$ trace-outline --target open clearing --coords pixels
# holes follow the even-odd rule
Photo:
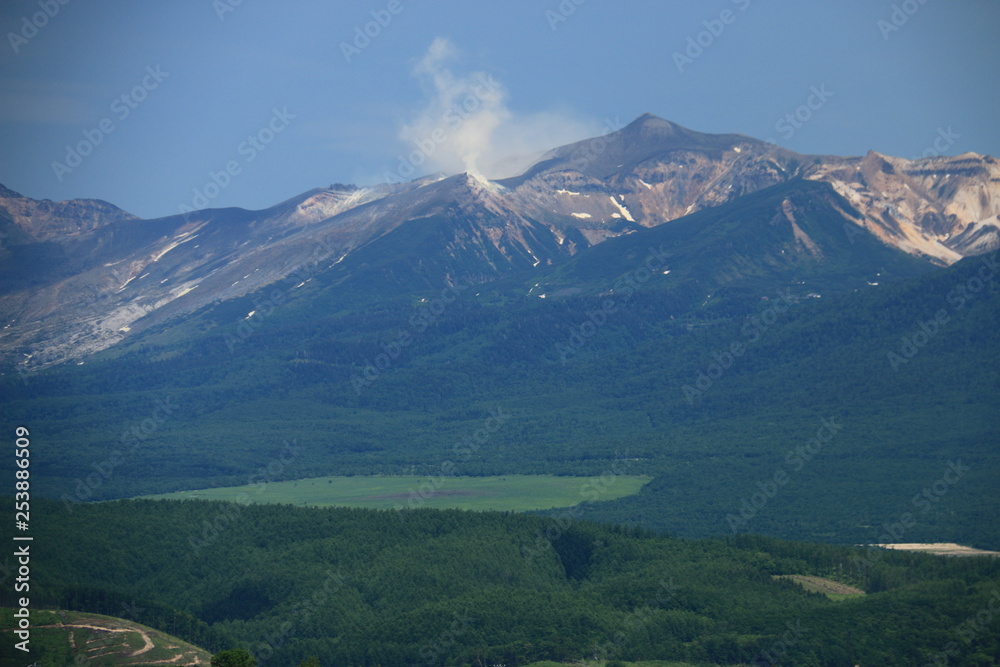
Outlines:
[[[170,665],[177,667],[210,665],[211,653],[159,631],[124,619],[90,613],[56,610],[32,610],[31,657],[40,665],[86,664],[95,666]],[[4,627],[13,627],[13,609],[3,609],[0,614],[5,620]],[[19,664],[28,664],[28,656]]]
[[[808,591],[822,593],[834,599],[843,599],[849,597],[860,596],[866,594],[863,590],[825,578],[815,576],[803,575],[776,575],[772,578],[779,579],[789,579],[797,583]]]
[[[651,478],[635,476],[579,477],[541,475],[506,475],[490,477],[367,476],[342,477],[324,477],[233,487],[228,487],[143,496],[155,499],[196,499],[327,507],[361,507],[379,509],[427,508],[453,508],[474,510],[525,511],[573,506],[583,501],[595,500],[604,501],[635,494]]]
[[[915,551],[948,556],[991,556],[995,557],[1000,556],[1000,552],[983,550],[951,543],[895,543],[893,544],[878,544],[874,546],[884,547],[882,548],[905,551]]]

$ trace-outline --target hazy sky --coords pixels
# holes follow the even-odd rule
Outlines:
[[[4,0],[0,13],[0,183],[36,199],[100,198],[146,218],[174,214],[183,206],[263,208],[314,187],[336,182],[375,183],[420,161],[419,170],[483,169],[503,154],[530,152],[594,134],[647,111],[702,132],[742,132],[805,153],[856,155],[872,150],[905,157],[973,151],[1000,156],[1000,42],[1000,3],[995,0],[511,0],[499,3],[458,0]]]

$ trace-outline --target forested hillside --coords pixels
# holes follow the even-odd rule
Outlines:
[[[760,287],[722,288],[702,308],[681,311],[678,292],[697,293],[699,278],[673,286],[651,280],[620,296],[614,312],[596,316],[608,296],[581,294],[546,299],[520,294],[511,283],[477,293],[467,289],[435,315],[414,295],[389,298],[360,309],[311,310],[312,301],[273,306],[273,313],[230,350],[226,336],[241,334],[233,319],[255,307],[250,301],[220,308],[105,360],[3,381],[8,413],[34,429],[36,490],[70,505],[105,498],[331,474],[440,474],[444,461],[460,461],[449,474],[470,475],[529,473],[600,475],[618,459],[630,474],[655,476],[638,497],[586,508],[594,517],[638,524],[689,536],[758,532],[787,538],[850,543],[878,541],[884,523],[907,511],[918,513],[905,541],[957,541],[987,548],[1000,548],[996,522],[983,519],[1000,512],[1000,470],[994,454],[998,427],[1000,324],[997,292],[989,255],[920,277],[814,297],[759,294]],[[619,255],[604,255],[608,275],[624,276],[645,257],[625,238]],[[940,480],[954,462],[964,473],[926,503],[912,500]],[[777,474],[783,481],[779,492],[753,499]],[[371,368],[381,354],[390,360],[384,368]],[[476,449],[456,457],[475,437]],[[825,431],[824,420],[834,420],[836,431]],[[822,431],[826,442],[809,444]],[[795,450],[809,446],[808,459]]]
[[[227,645],[247,647],[270,666],[295,665],[315,654],[323,665],[498,664],[521,665],[538,660],[686,660],[698,664],[773,663],[803,665],[924,665],[945,651],[952,665],[986,665],[1000,648],[997,627],[976,615],[995,607],[1000,559],[952,558],[794,543],[745,536],[722,541],[688,541],[617,527],[525,515],[425,510],[406,512],[235,505],[194,501],[121,501],[77,507],[71,514],[56,503],[38,503],[32,576],[33,601],[112,615],[131,608],[137,620],[218,650]],[[789,574],[817,575],[860,586],[868,595],[838,602],[774,576]]]

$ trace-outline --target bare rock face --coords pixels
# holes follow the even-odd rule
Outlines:
[[[949,264],[965,256],[987,253],[1000,247],[998,216],[1000,212],[1000,163],[992,157],[969,153],[953,157],[937,157],[909,160],[869,152],[865,157],[829,162],[815,167],[807,177],[828,182],[863,215],[862,225],[885,242],[912,254],[925,256],[938,263]]]
[[[106,224],[139,220],[139,218],[106,202],[98,200],[74,200],[59,202],[44,200],[39,201],[27,198],[12,190],[0,185],[0,218],[8,227],[12,226],[27,238],[39,242],[69,238],[90,232]],[[4,232],[9,235],[13,230],[9,229]]]
[[[794,177],[829,182],[857,211],[847,216],[891,246],[940,264],[950,264],[965,256],[988,252],[1000,247],[1000,163],[994,158],[971,153],[953,157],[935,157],[912,160],[891,157],[872,152],[863,157],[805,156],[742,135],[708,135],[697,133],[647,114],[617,133],[551,151],[518,179],[508,179],[516,185],[512,194],[535,215],[573,216],[589,224],[588,237],[597,242],[625,230],[615,229],[615,221],[624,220],[650,228],[705,208],[723,204]],[[629,210],[627,217],[618,205]]]
[[[940,265],[1000,248],[1000,165],[995,158],[975,154],[907,160],[871,152],[864,157],[804,156],[740,134],[700,134],[647,113],[618,131],[548,151],[517,177],[490,182],[468,174],[362,188],[338,185],[310,191],[264,210],[214,209],[144,221],[101,200],[36,201],[0,186],[0,362],[28,369],[84,358],[147,328],[214,303],[240,297],[272,284],[290,295],[379,239],[400,237],[425,245],[409,249],[414,272],[434,263],[451,282],[485,283],[524,269],[553,263],[607,239],[658,226],[796,178],[828,182],[843,199],[837,206],[847,224],[865,228],[887,244]],[[795,228],[795,211],[789,208],[782,216]],[[808,250],[809,239],[796,237]]]

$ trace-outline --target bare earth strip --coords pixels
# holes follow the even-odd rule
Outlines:
[[[951,556],[989,556],[996,557],[1000,556],[1000,552],[994,551],[983,550],[951,543],[898,543],[894,544],[877,544],[873,546],[896,550],[922,552],[940,555]]]
[[[865,595],[864,591],[860,589],[828,579],[816,576],[800,575],[777,575],[773,578],[780,579],[789,579],[797,583],[807,590],[824,594],[843,595]]]
[[[150,634],[156,631],[147,632],[146,628],[114,618],[105,619],[88,615],[87,622],[75,621],[33,626],[37,628],[63,628],[68,630],[70,647],[75,651],[79,650],[74,637],[73,629],[86,629],[99,632],[114,633],[137,633],[142,639],[144,645],[138,649],[129,653],[121,655],[122,664],[132,664],[131,659],[141,656],[156,648],[156,644]],[[172,644],[167,644],[164,648],[176,650],[177,654],[170,658],[157,660],[148,660],[141,664],[188,665],[207,665],[207,659],[203,659],[197,652],[190,649]],[[103,650],[103,647],[94,647],[87,651]],[[105,625],[94,624],[104,622],[108,623]]]
[[[128,657],[134,657],[147,652],[153,649],[155,645],[148,635],[143,631],[137,628],[120,628],[77,623],[69,623],[65,624],[37,626],[35,627],[54,627],[77,628],[84,628],[99,631],[118,633],[137,632],[145,642],[143,647],[131,653]]]

